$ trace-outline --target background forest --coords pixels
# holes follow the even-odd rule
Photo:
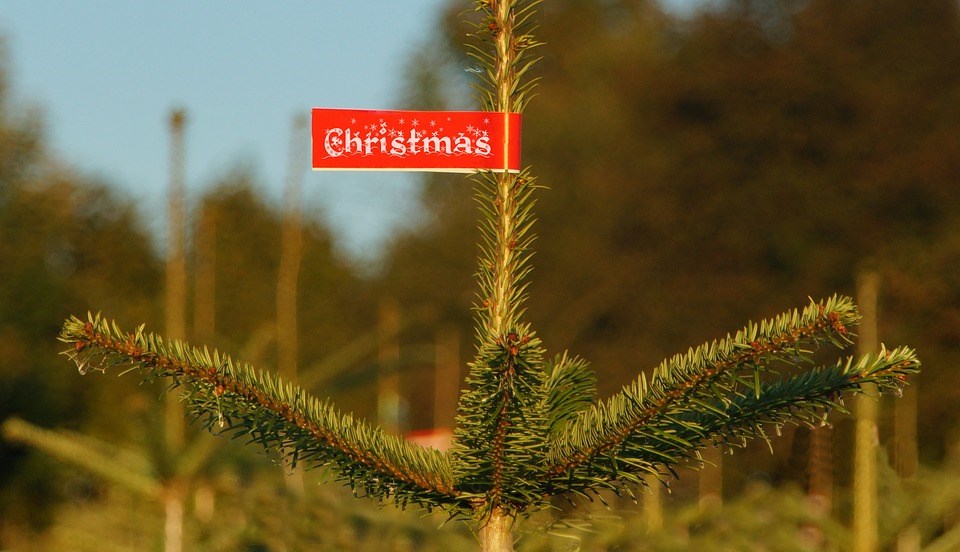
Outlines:
[[[524,119],[524,159],[549,189],[538,194],[537,251],[527,316],[552,354],[563,347],[592,361],[603,397],[667,356],[813,297],[855,293],[858,276],[869,271],[879,277],[879,334],[882,341],[911,344],[925,363],[907,394],[917,403],[916,422],[898,429],[892,402],[880,400],[882,545],[893,550],[901,528],[915,525],[927,550],[949,550],[960,508],[960,374],[960,195],[960,8],[954,0],[721,0],[683,17],[643,0],[552,0],[541,5],[542,81]],[[186,459],[165,457],[156,434],[163,415],[159,387],[138,385],[134,378],[80,379],[61,356],[55,337],[68,314],[104,310],[125,324],[163,328],[164,301],[164,237],[150,235],[143,215],[164,206],[140,204],[106,184],[77,175],[45,148],[42,116],[10,103],[5,67],[0,64],[0,419],[10,440],[0,442],[0,549],[119,550],[161,549],[164,513],[156,500],[172,474],[189,471],[188,550],[295,550],[308,541],[333,549],[383,546],[455,549],[472,538],[433,519],[374,510],[301,473],[310,484],[302,491],[261,455],[204,434],[192,438]],[[435,395],[435,365],[464,367],[471,353],[477,213],[472,191],[459,176],[430,176],[423,179],[424,218],[393,238],[375,269],[357,267],[336,247],[321,217],[305,206],[297,299],[299,382],[350,411],[412,433],[451,424],[454,416],[442,393]],[[788,432],[773,455],[763,443],[724,457],[712,490],[723,506],[705,507],[699,473],[687,469],[672,483],[663,520],[637,514],[637,523],[612,522],[598,509],[594,533],[575,537],[621,550],[682,550],[694,543],[738,549],[845,549],[849,542],[853,417],[837,416],[825,447],[808,428]],[[285,210],[265,199],[256,170],[240,166],[210,184],[188,205],[188,337],[267,368],[278,364],[277,306]],[[441,31],[408,62],[404,108],[463,108],[467,81],[462,2],[450,2]],[[129,472],[105,474],[24,445],[15,436],[39,427],[113,458]],[[528,549],[562,549],[574,540],[540,532],[525,537]],[[812,509],[808,499],[819,475],[828,474],[827,508]],[[399,407],[385,416],[384,380],[395,381]],[[613,502],[630,519],[641,507]],[[894,438],[915,433],[915,445]]]

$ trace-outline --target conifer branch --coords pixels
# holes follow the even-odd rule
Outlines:
[[[586,492],[645,484],[644,474],[660,475],[695,457],[708,444],[739,446],[752,438],[767,439],[767,426],[823,423],[830,408],[842,408],[842,394],[861,392],[865,383],[896,392],[920,365],[912,349],[881,350],[877,357],[848,358],[825,368],[815,354],[827,344],[842,349],[851,343],[849,327],[860,319],[851,298],[837,296],[744,328],[739,332],[664,361],[648,379],[644,374],[606,401],[594,404],[596,381],[586,362],[563,355],[545,363],[542,343],[523,318],[531,265],[536,181],[527,169],[514,173],[503,169],[474,174],[482,217],[476,311],[477,350],[459,404],[451,454],[420,447],[340,412],[289,383],[220,354],[143,332],[126,333],[100,316],[67,319],[60,337],[82,373],[119,367],[142,372],[147,379],[171,378],[173,387],[183,387],[188,403],[207,429],[246,437],[292,464],[331,468],[357,495],[440,508],[478,520],[483,550],[512,551],[510,528],[512,521],[560,492]],[[522,113],[538,80],[530,74],[534,63],[533,13],[540,0],[474,0],[480,17],[468,53],[480,64],[478,92],[486,112]]]
[[[565,353],[547,365],[548,378],[547,383],[547,413],[549,434],[554,435],[581,412],[592,406],[596,392],[596,376],[585,361],[579,358],[571,358]]]
[[[482,236],[479,273],[480,298],[477,310],[478,351],[467,380],[468,390],[460,399],[453,454],[458,485],[474,498],[481,518],[494,511],[513,515],[541,499],[532,474],[543,468],[540,461],[546,450],[544,404],[545,374],[540,343],[527,324],[521,323],[532,242],[531,194],[536,182],[527,171],[513,174],[505,170],[479,173],[477,198],[484,219],[481,225]],[[521,112],[528,99],[532,81],[524,76],[530,68],[529,51],[539,45],[529,35],[534,25],[530,16],[537,1],[499,0],[478,0],[475,9],[482,15],[474,33],[479,43],[469,46],[469,53],[486,70],[481,73],[482,84],[478,89],[485,110],[500,113]]]
[[[759,395],[742,394],[725,405],[713,404],[714,408],[690,414],[680,419],[690,424],[677,424],[674,429],[679,434],[688,433],[690,440],[696,441],[721,439],[726,445],[736,445],[735,439],[758,437],[767,439],[760,423],[771,423],[778,426],[787,423],[803,423],[813,426],[827,424],[827,416],[833,408],[843,411],[843,392],[862,392],[862,383],[872,383],[897,395],[901,394],[907,375],[918,372],[919,363],[913,350],[905,346],[890,350],[883,348],[877,356],[849,357],[828,368],[819,368],[788,379],[764,384]]]
[[[185,386],[187,398],[194,414],[201,418],[205,427],[212,431],[233,432],[235,437],[245,436],[294,465],[301,462],[311,467],[334,466],[339,479],[351,485],[355,491],[379,499],[390,498],[401,505],[411,502],[430,507],[442,505],[457,507],[459,502],[447,456],[433,449],[427,449],[388,434],[348,415],[342,415],[327,402],[322,402],[276,376],[258,371],[216,351],[200,350],[178,341],[167,341],[154,334],[145,334],[142,326],[133,333],[125,333],[114,323],[90,314],[85,322],[73,316],[65,322],[60,339],[72,347],[64,352],[76,363],[81,373],[125,367],[123,373],[139,369],[147,379],[172,378],[172,387]]]
[[[783,423],[787,421],[813,423],[817,411],[839,406],[840,393],[859,390],[861,384],[869,380],[885,387],[900,386],[908,373],[917,371],[919,363],[910,349],[897,349],[883,355],[870,365],[865,357],[854,363],[851,358],[831,369],[817,369],[766,384],[765,380],[787,370],[814,364],[812,355],[823,343],[842,347],[849,343],[849,325],[859,320],[853,301],[844,296],[810,304],[802,313],[795,310],[758,324],[749,324],[733,337],[715,341],[664,362],[655,370],[649,384],[643,374],[629,386],[606,401],[583,411],[554,436],[546,477],[560,488],[573,490],[601,486],[615,486],[625,482],[642,484],[642,473],[658,473],[659,466],[672,467],[690,458],[696,450],[717,439],[729,443],[732,438],[764,437],[762,422]]]

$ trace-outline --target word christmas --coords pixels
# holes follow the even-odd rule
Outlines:
[[[312,146],[313,166],[314,170],[392,170],[470,172],[478,169],[520,171],[520,114],[490,112],[389,111],[314,108],[312,112]]]

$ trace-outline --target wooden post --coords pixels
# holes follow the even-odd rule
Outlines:
[[[834,482],[833,473],[832,428],[825,420],[817,427],[810,428],[807,468],[807,497],[805,504],[809,513],[816,519],[825,520],[830,518],[833,505],[833,488]],[[805,533],[809,543],[823,543],[825,538],[823,532],[817,523],[807,523],[804,528]]]
[[[699,507],[701,511],[722,506],[722,475],[723,459],[721,449],[717,446],[708,446],[701,453],[703,464],[699,472]]]
[[[298,383],[299,334],[298,317],[298,285],[302,254],[302,224],[301,191],[304,171],[307,165],[305,138],[307,130],[306,118],[302,115],[294,118],[291,133],[288,172],[285,188],[282,230],[276,292],[277,368],[279,375],[289,382]],[[285,479],[288,489],[298,495],[304,490],[303,471],[295,468]]]
[[[168,196],[168,231],[165,300],[165,334],[168,339],[186,339],[186,274],[185,251],[185,163],[184,131],[186,114],[183,109],[174,109],[170,116],[171,149],[170,154],[170,176]],[[183,537],[183,492],[175,482],[167,482],[164,499],[165,513],[165,552],[181,552]],[[184,449],[184,417],[183,408],[176,393],[167,393],[164,404],[164,437],[167,457],[172,459]]]
[[[216,208],[211,204],[201,211],[195,240],[194,279],[194,324],[193,335],[198,343],[207,344],[211,342],[215,336],[216,284]]]
[[[898,474],[902,478],[911,478],[916,472],[918,465],[917,416],[917,395],[916,380],[912,380],[911,385],[904,388],[903,394],[894,404],[894,464]],[[919,529],[914,523],[900,531],[897,541],[897,552],[919,552],[921,548],[921,535]]]
[[[303,140],[306,130],[306,119],[300,115],[293,122],[290,146],[290,161],[284,195],[284,203],[281,245],[276,294],[277,348],[277,364],[279,374],[288,381],[296,382],[298,369],[298,306],[297,302],[299,273],[302,257],[302,232],[301,193],[303,174],[306,164]]]
[[[856,409],[853,536],[854,540],[854,552],[876,552],[878,548],[877,489],[877,452],[879,441],[877,424],[878,412],[877,390],[873,384],[865,384],[861,395],[857,396]],[[859,353],[875,355],[879,353],[879,346],[877,324],[877,310],[879,283],[879,277],[874,273],[864,273],[858,280],[857,301],[861,310],[862,320],[859,327]]]
[[[663,523],[662,500],[662,485],[658,476],[650,474],[645,477],[648,487],[647,491],[643,497],[643,515],[646,525],[648,531],[657,531],[662,529]]]
[[[435,376],[434,417],[433,425],[436,430],[444,428],[453,429],[455,420],[460,381],[460,337],[459,330],[450,324],[440,327],[437,334]]]
[[[398,368],[400,355],[399,350],[398,336],[400,324],[400,314],[398,302],[391,298],[383,298],[381,302],[379,312],[380,343],[379,351],[378,398],[377,404],[379,425],[385,432],[396,434],[400,432],[400,405]]]
[[[812,500],[818,514],[828,518],[832,510],[833,500],[833,487],[834,483],[833,474],[832,427],[826,424],[819,427],[811,429],[811,437],[810,454],[808,467],[809,477],[808,495]]]

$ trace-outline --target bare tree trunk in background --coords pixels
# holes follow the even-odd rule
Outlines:
[[[894,462],[898,475],[902,478],[909,478],[915,475],[918,465],[917,418],[917,393],[916,380],[912,380],[910,385],[905,387],[901,398],[895,402],[894,419]],[[913,524],[902,530],[897,539],[897,552],[919,552],[921,548],[921,535],[918,526]]]
[[[648,487],[646,492],[643,496],[643,515],[648,531],[656,531],[661,529],[663,525],[662,496],[662,491],[660,479],[653,475],[647,475],[646,479]]]
[[[699,507],[701,511],[722,505],[722,490],[723,460],[721,448],[714,446],[708,446],[701,453],[705,465],[701,469],[699,473]]]
[[[398,337],[400,325],[400,312],[398,302],[391,298],[385,298],[381,300],[379,316],[380,339],[379,352],[378,399],[377,403],[378,413],[378,423],[385,432],[392,434],[398,434],[400,430],[400,406],[398,365],[400,360]]]
[[[832,510],[834,477],[833,479],[832,428],[829,424],[811,430],[811,439],[809,465],[809,486],[808,495],[815,503],[820,515],[828,517]]]
[[[295,384],[298,380],[298,358],[299,352],[298,331],[298,286],[300,269],[302,258],[302,222],[301,191],[304,171],[306,166],[304,137],[307,127],[305,116],[299,115],[293,121],[291,135],[288,173],[285,189],[281,246],[276,293],[277,351],[277,361],[278,373],[286,380]],[[303,492],[303,471],[295,468],[286,478],[288,488],[298,494]]]
[[[861,395],[857,397],[856,414],[854,480],[854,509],[853,524],[854,552],[875,552],[878,548],[877,491],[877,469],[878,429],[877,425],[878,411],[877,390],[873,384],[865,384]],[[877,301],[879,286],[879,277],[874,273],[864,273],[858,280],[857,301],[861,309],[862,319],[859,328],[859,353],[875,355],[879,352],[877,321]]]
[[[438,330],[435,372],[434,419],[433,423],[434,429],[448,428],[452,430],[455,422],[457,403],[459,394],[460,376],[459,358],[460,352],[460,334],[458,329],[451,325],[445,325]]]
[[[194,322],[193,337],[199,343],[211,343],[216,331],[215,318],[216,300],[216,214],[215,207],[212,206],[200,213],[200,219],[197,226],[195,242],[194,275]]]
[[[282,237],[278,275],[276,304],[277,308],[277,361],[279,374],[289,381],[296,382],[298,369],[298,306],[297,301],[299,276],[302,257],[302,231],[301,192],[304,168],[305,169],[303,136],[306,131],[306,119],[302,116],[297,116],[293,122],[291,135],[289,164],[284,196],[284,203]]]
[[[187,113],[181,109],[174,109],[170,117],[170,135],[171,139],[169,192],[168,199],[168,231],[165,302],[165,333],[168,339],[186,339],[186,274],[185,251],[185,167],[184,127]],[[165,552],[181,552],[183,544],[183,497],[172,482],[167,482],[169,492],[165,498]],[[164,434],[167,458],[174,458],[184,447],[184,412],[176,393],[168,393],[165,399]]]

